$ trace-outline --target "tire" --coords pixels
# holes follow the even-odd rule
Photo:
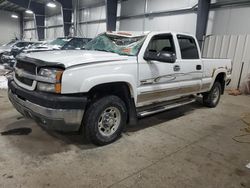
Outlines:
[[[213,108],[217,106],[219,102],[222,91],[221,83],[217,82],[215,82],[213,86],[209,92],[203,94],[203,104],[208,107]]]
[[[85,129],[85,135],[87,139],[96,145],[105,145],[113,142],[120,137],[124,127],[126,123],[127,115],[127,111],[125,103],[118,97],[112,95],[110,96],[106,96],[92,103],[87,110],[84,117],[83,125]]]

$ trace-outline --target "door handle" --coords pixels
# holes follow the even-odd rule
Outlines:
[[[202,66],[200,65],[196,65],[196,70],[201,70],[202,68]]]
[[[180,71],[180,66],[179,65],[175,65],[173,68],[173,70],[177,72],[178,71]]]

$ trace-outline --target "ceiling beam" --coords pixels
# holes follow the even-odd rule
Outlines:
[[[118,0],[106,0],[106,27],[107,31],[115,31],[116,29],[117,13],[117,8]]]
[[[72,24],[72,19],[73,5],[72,0],[56,0],[61,4],[62,8],[63,24],[64,30],[64,34],[65,36],[69,36],[70,34],[70,29],[73,23]]]
[[[210,7],[211,0],[199,0],[198,5],[197,15],[196,30],[196,35],[200,48],[202,45],[204,37],[206,34],[208,19]]]

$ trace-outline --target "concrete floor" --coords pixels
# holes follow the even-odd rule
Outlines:
[[[8,101],[6,91],[1,90],[0,95],[0,132],[3,132],[0,136],[0,187],[61,187],[144,187],[167,187],[172,188],[177,187],[208,188],[231,188],[250,187],[250,169],[245,167],[250,161],[250,144],[236,142],[232,138],[238,135],[246,134],[244,128],[248,126],[241,120],[242,114],[250,112],[250,96],[223,96],[221,102],[217,108],[213,109],[205,108],[201,104],[196,103],[182,107],[149,117],[140,120],[136,127],[130,127],[116,143],[102,147],[97,147],[87,143],[78,135],[65,134],[48,132],[36,125],[33,121],[24,119],[16,112]],[[238,139],[250,141],[250,136]]]

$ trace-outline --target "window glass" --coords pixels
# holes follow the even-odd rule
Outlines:
[[[175,53],[175,49],[173,39],[171,35],[159,35],[154,37],[153,37],[150,42],[147,49],[148,52],[157,53],[161,51],[166,51],[170,52]]]
[[[56,39],[51,42],[50,41],[50,45],[54,45],[60,47],[61,47],[71,40],[73,38],[67,38],[69,39],[65,38],[58,38]]]
[[[21,48],[19,47],[24,47],[28,45],[30,43],[23,42],[19,42],[14,46]]]
[[[178,36],[178,40],[180,48],[181,54],[182,59],[199,59],[199,55],[195,40],[191,37],[185,36]]]
[[[65,49],[64,50],[66,49],[69,50],[80,49],[84,48],[85,44],[90,40],[87,39],[79,38],[75,38],[71,40],[71,41],[64,45],[65,46],[61,49]]]

